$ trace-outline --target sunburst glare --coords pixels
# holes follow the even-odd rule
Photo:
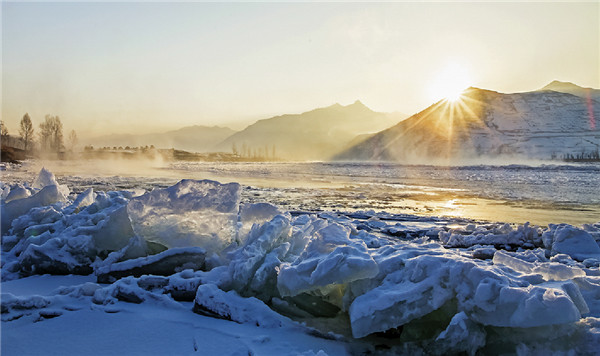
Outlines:
[[[454,103],[460,98],[462,93],[471,83],[471,78],[468,69],[464,65],[459,62],[449,62],[446,66],[442,68],[440,72],[436,75],[430,86],[430,92],[432,99],[437,100],[444,99]]]

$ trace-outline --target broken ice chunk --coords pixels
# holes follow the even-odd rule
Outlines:
[[[26,198],[30,196],[32,194],[27,189],[22,186],[17,186],[13,188],[9,192],[4,199],[4,203],[7,203],[11,201]]]
[[[69,188],[65,185],[59,185],[53,173],[44,168],[42,168],[32,185],[33,188],[42,189],[48,186],[56,186],[61,194],[62,194],[65,199],[68,196],[70,192]]]
[[[247,293],[255,295],[259,295],[265,292],[271,292],[271,284],[274,286],[276,282],[276,269],[281,263],[282,257],[288,252],[290,244],[288,243],[291,233],[291,228],[289,218],[282,215],[278,215],[270,221],[261,225],[254,225],[247,238],[243,246],[232,254],[232,260],[229,266],[229,270],[232,280],[232,287],[239,292],[243,294]]]
[[[508,253],[502,251],[498,251],[494,254],[493,261],[494,264],[507,266],[516,271],[528,274],[539,274],[547,281],[560,281],[572,279],[578,277],[583,277],[586,275],[584,271],[577,267],[554,262],[536,262],[534,263],[525,261],[509,255]]]
[[[412,259],[404,268],[387,275],[381,285],[356,298],[350,306],[349,313],[353,336],[357,338],[376,332],[388,330],[405,324],[414,319],[419,318],[434,311],[450,300],[454,293],[448,283],[450,270],[446,265],[448,260],[431,256],[421,256],[421,258]]]
[[[240,242],[244,243],[247,236],[254,224],[261,224],[271,220],[276,216],[282,213],[277,207],[271,204],[262,202],[264,203],[242,204],[240,208],[239,218],[241,224],[238,235]]]
[[[206,250],[197,247],[191,248],[176,248],[165,251],[155,255],[128,260],[99,267],[96,271],[99,283],[107,283],[126,276],[157,275],[168,276],[185,269],[201,269],[204,265]]]
[[[45,187],[35,194],[29,197],[12,201],[6,204],[1,204],[1,214],[2,218],[1,225],[2,236],[6,234],[10,228],[13,220],[25,214],[33,208],[37,207],[50,205],[65,199],[56,185],[51,185]]]
[[[552,246],[552,254],[562,253],[566,254],[579,261],[582,261],[589,258],[595,258],[600,259],[600,248],[590,233],[572,226],[560,226],[555,230]]]
[[[78,213],[81,209],[94,203],[95,196],[92,188],[88,188],[88,189],[78,195],[74,202],[70,206],[65,209],[67,213]]]
[[[304,251],[296,261],[291,264],[282,264],[278,277],[278,289],[282,296],[293,296],[305,292],[318,289],[334,284],[343,284],[361,279],[375,277],[379,271],[378,265],[370,255],[366,246],[362,240],[354,240],[349,238],[350,230],[346,227],[334,223],[316,232],[316,237],[312,239]]]
[[[226,292],[219,289],[215,284],[205,284],[198,287],[193,311],[199,314],[225,319],[241,323],[247,323],[262,327],[271,328],[280,327],[289,322],[289,319],[277,313],[271,309],[261,301],[253,297],[247,298],[240,297],[235,291]]]
[[[499,293],[494,299],[495,310],[490,312],[479,309],[475,309],[470,316],[475,320],[483,324],[488,325],[504,327],[517,327],[524,328],[548,325],[570,323],[578,321],[581,317],[579,310],[566,292],[561,289],[555,288],[544,288],[539,286],[521,287],[513,287],[505,286],[499,289]]]
[[[220,252],[235,239],[237,228],[237,216],[240,199],[240,185],[236,183],[221,184],[215,181],[205,180],[183,180],[175,185],[164,189],[156,189],[139,197],[133,198],[128,205],[128,211],[135,233],[149,241],[159,243],[170,248],[177,247],[200,246],[206,249],[208,253]]]
[[[484,346],[486,342],[486,334],[483,328],[478,324],[469,319],[467,315],[463,312],[459,312],[452,318],[450,323],[446,329],[436,338],[436,346],[442,350],[445,350],[457,354],[466,352],[470,355],[475,355],[478,349]]]
[[[127,213],[127,209],[124,205],[107,214],[104,219],[99,221],[96,226],[97,228],[92,234],[93,240],[96,247],[100,250],[116,251],[124,247],[133,235],[133,231]]]

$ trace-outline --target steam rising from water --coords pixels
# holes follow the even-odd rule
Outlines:
[[[75,187],[76,193],[91,187],[95,190],[117,190],[124,189],[140,191],[171,185],[182,179],[210,179],[222,182],[238,182],[244,185],[243,196],[246,202],[272,202],[288,210],[304,210],[308,211],[339,210],[345,211],[368,210],[439,216],[449,216],[518,223],[530,222],[543,225],[559,221],[575,224],[596,222],[600,212],[600,199],[596,193],[600,180],[600,166],[592,164],[580,165],[547,165],[548,161],[523,160],[527,165],[503,165],[501,160],[464,160],[464,166],[435,165],[404,165],[381,162],[322,163],[264,162],[175,162],[158,158],[122,159],[116,158],[108,160],[30,161],[22,168],[3,172],[2,181],[6,183],[32,181],[43,166],[55,173],[60,183]]]
[[[98,176],[116,176],[139,177],[162,177],[168,174],[168,170],[164,170],[169,166],[169,161],[163,159],[159,154],[153,158],[143,157],[132,159],[116,157],[109,159],[64,160],[42,160],[28,161],[25,166],[28,172],[37,173],[43,166],[58,176],[71,175]]]

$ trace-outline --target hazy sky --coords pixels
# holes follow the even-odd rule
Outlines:
[[[600,2],[583,3],[387,3],[377,4],[341,3],[2,3],[2,117],[11,133],[16,133],[18,123],[25,112],[29,112],[37,129],[45,114],[60,115],[66,130],[75,129],[83,136],[115,132],[143,133],[195,124],[224,125],[248,121],[285,113],[296,113],[336,103],[349,104],[358,99],[376,111],[398,111],[411,115],[440,99],[440,82],[456,79],[474,86],[506,92],[535,90],[555,79],[574,82],[583,86],[600,87]]]

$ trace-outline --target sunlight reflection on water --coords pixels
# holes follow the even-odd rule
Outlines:
[[[328,163],[275,163],[131,162],[93,161],[43,162],[29,162],[19,170],[2,172],[2,180],[9,183],[24,180],[32,180],[42,166],[46,166],[57,175],[58,180],[75,187],[77,192],[89,187],[99,190],[142,188],[150,189],[154,186],[166,186],[184,178],[217,180],[223,182],[239,182],[245,186],[243,197],[244,201],[268,201],[290,210],[370,210],[436,216],[449,216],[518,223],[529,222],[542,225],[563,222],[574,224],[600,222],[600,165],[570,165],[530,167],[526,166],[473,166],[467,167],[405,166],[396,164]]]

